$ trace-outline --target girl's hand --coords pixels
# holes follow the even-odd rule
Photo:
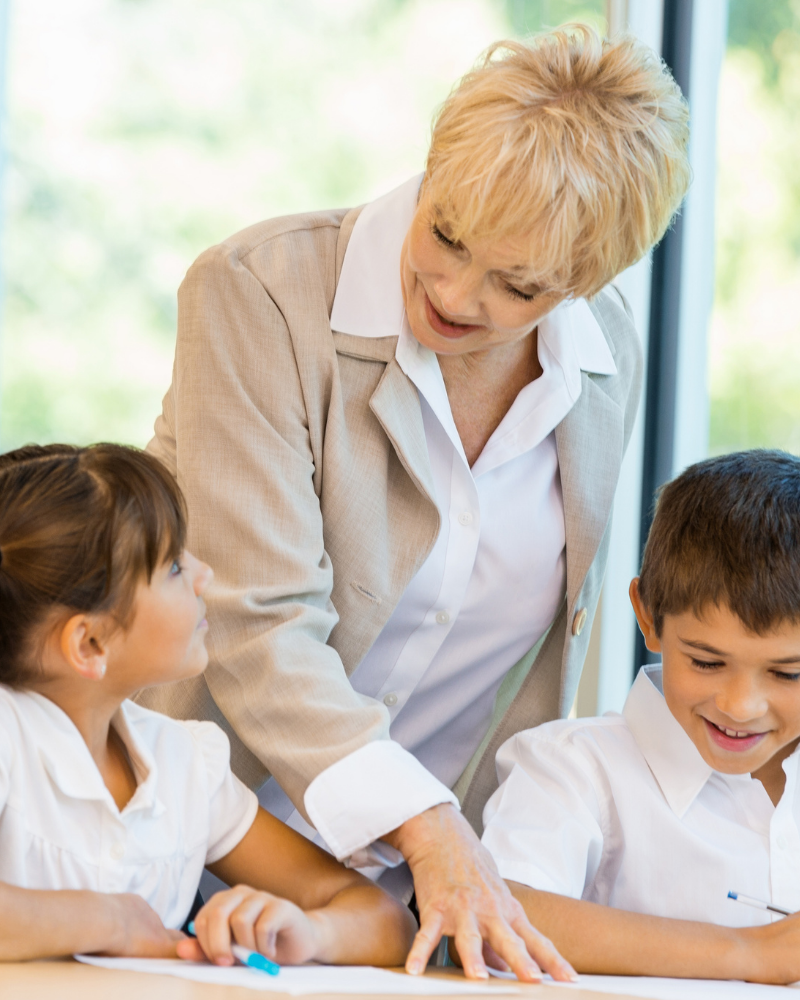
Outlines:
[[[294,965],[313,959],[319,953],[321,941],[321,926],[313,913],[306,913],[288,900],[241,885],[213,896],[193,920],[197,939],[186,939],[177,946],[177,953],[181,958],[197,961],[206,959],[217,965],[231,965],[235,962],[230,945],[235,942],[251,950],[256,951],[281,964]]]
[[[178,955],[177,944],[186,938],[181,931],[165,928],[160,918],[144,899],[137,895],[131,894],[97,894],[99,900],[109,908],[107,926],[112,930],[108,946],[101,953],[117,956],[163,958],[174,958]]]

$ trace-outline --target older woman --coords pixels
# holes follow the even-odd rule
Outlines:
[[[163,692],[156,705],[176,715],[215,718],[231,734],[234,767],[272,810],[326,843],[331,851],[403,890],[403,858],[412,874],[422,927],[408,960],[409,971],[421,971],[441,934],[453,934],[468,976],[486,976],[483,941],[524,978],[534,977],[538,963],[563,979],[570,970],[528,924],[475,835],[485,800],[495,786],[493,752],[511,733],[568,712],[577,688],[606,561],[611,505],[640,390],[640,348],[625,301],[609,282],[659,240],[687,188],[687,110],[675,85],[654,54],[631,39],[604,43],[587,27],[575,26],[523,43],[496,45],[446,100],[435,124],[425,174],[361,209],[307,214],[257,224],[201,255],[182,284],[174,377],[151,448],[176,471],[190,507],[190,548],[214,566],[217,582],[209,600],[211,663],[204,677]]]

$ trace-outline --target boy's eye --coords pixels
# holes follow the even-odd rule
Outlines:
[[[691,660],[692,665],[701,669],[714,669],[725,665],[720,661],[702,661],[692,657]]]
[[[779,671],[774,671],[774,676],[779,679],[783,680],[792,681],[798,681],[800,678],[800,673],[794,673]]]
[[[174,559],[172,563],[170,570],[170,575],[173,576],[180,575],[183,568],[180,563],[178,559]]]

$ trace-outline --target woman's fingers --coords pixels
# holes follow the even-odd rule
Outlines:
[[[443,915],[438,911],[431,909],[426,911],[424,915],[421,914],[420,929],[417,933],[407,958],[405,967],[408,974],[417,975],[423,973],[429,960],[443,933]]]
[[[455,938],[455,945],[466,976],[472,979],[487,979],[489,975],[483,955],[483,948],[484,938],[477,919],[472,912],[465,910],[458,915],[456,923]]]
[[[527,951],[555,980],[567,982],[575,981],[579,978],[577,972],[560,954],[550,940],[533,928],[523,914],[523,919],[516,922],[515,927],[523,941]]]

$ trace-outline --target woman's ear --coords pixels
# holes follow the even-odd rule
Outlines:
[[[635,577],[631,582],[629,589],[629,595],[637,619],[638,625],[644,638],[647,649],[652,652],[659,654],[662,650],[660,640],[656,632],[652,615],[642,601],[639,590],[639,578]]]
[[[60,650],[65,660],[79,675],[88,680],[102,680],[106,673],[108,649],[105,637],[98,617],[81,614],[76,614],[69,619],[62,628],[60,639]]]

